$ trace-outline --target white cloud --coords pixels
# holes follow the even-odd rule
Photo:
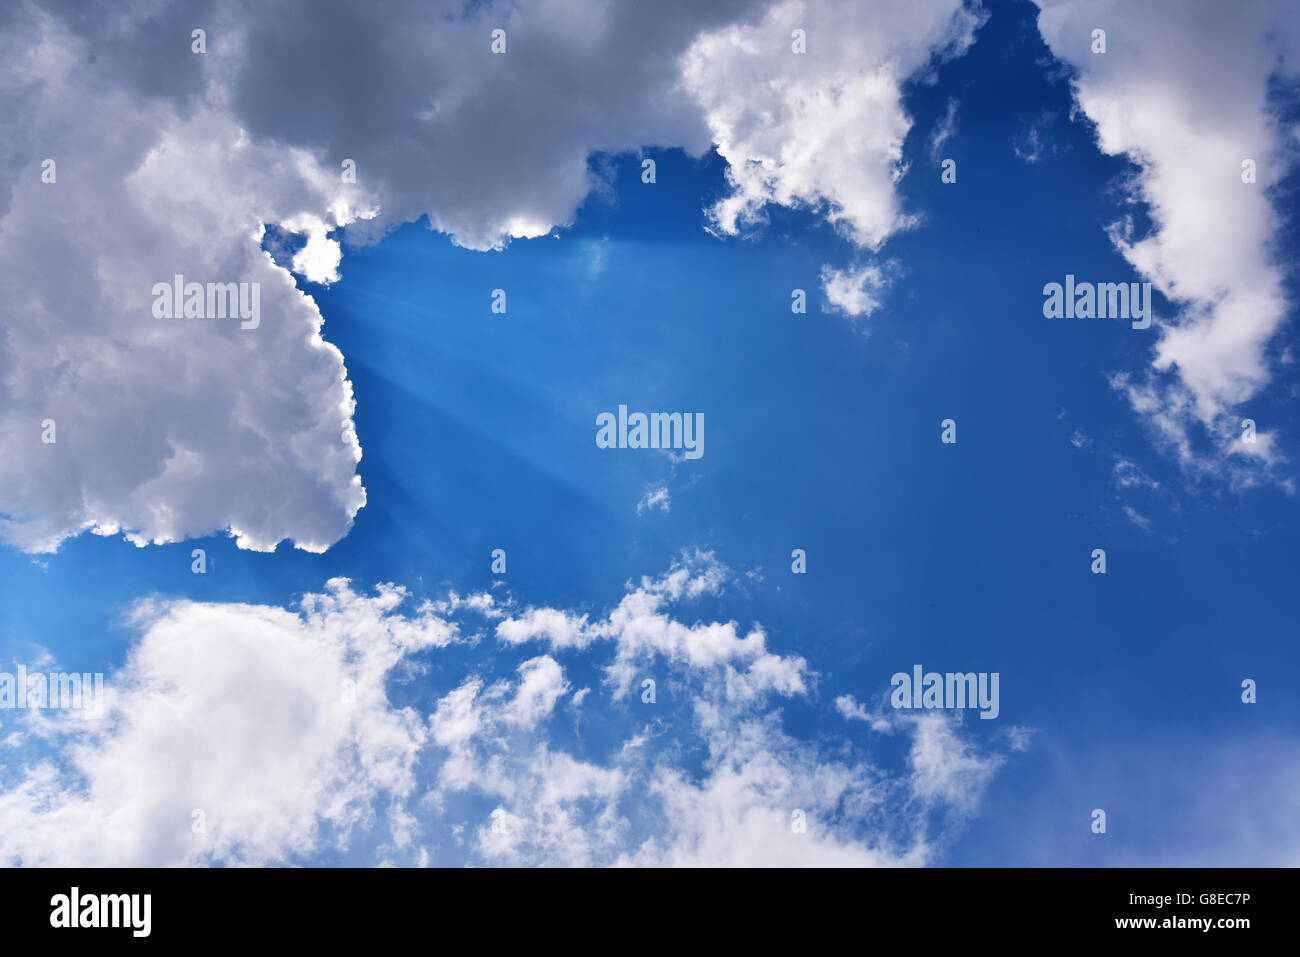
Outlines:
[[[639,586],[631,589],[606,618],[593,621],[557,610],[531,608],[498,622],[497,637],[511,644],[542,640],[556,650],[585,647],[598,640],[614,641],[616,648],[615,658],[605,669],[606,679],[613,687],[616,700],[628,694],[640,663],[655,655],[699,668],[726,666],[728,696],[743,698],[770,691],[796,695],[805,691],[806,663],[803,658],[783,658],[767,652],[765,633],[757,625],[743,636],[736,622],[682,624],[666,611],[670,603],[719,593],[728,573],[709,553],[696,552],[657,579],[643,578]]]
[[[1128,156],[1140,169],[1129,185],[1133,200],[1146,204],[1153,224],[1149,233],[1137,236],[1130,219],[1114,224],[1109,233],[1118,251],[1177,307],[1177,316],[1158,316],[1160,331],[1150,371],[1140,377],[1118,376],[1113,381],[1187,467],[1229,472],[1237,482],[1250,483],[1245,465],[1268,467],[1279,463],[1268,444],[1246,450],[1232,445],[1241,436],[1233,412],[1261,392],[1271,379],[1267,347],[1289,311],[1274,243],[1281,222],[1268,194],[1292,165],[1294,151],[1269,102],[1269,80],[1281,71],[1294,71],[1300,31],[1287,3],[1227,6],[1210,0],[1132,4],[1103,0],[1093,3],[1040,1],[1039,29],[1055,55],[1074,67],[1073,88],[1080,108],[1096,125],[1099,147],[1107,154]],[[1104,27],[1108,44],[1105,54],[1090,53],[1091,32]],[[1256,162],[1258,183],[1242,183],[1242,164],[1247,158]],[[1225,454],[1246,451],[1254,456],[1224,461]]]
[[[533,727],[542,719],[552,713],[558,701],[569,690],[563,676],[563,670],[553,658],[544,655],[529,660],[520,665],[518,670],[520,678],[514,697],[505,708],[504,717],[508,723],[522,727]]]
[[[519,614],[513,615],[498,623],[496,633],[499,640],[511,644],[519,644],[540,638],[547,640],[553,649],[583,648],[602,635],[600,629],[590,625],[586,614],[580,616],[549,608],[531,608]]]
[[[911,783],[916,794],[924,799],[941,801],[961,811],[972,812],[1003,759],[999,755],[983,755],[958,737],[956,729],[958,725],[943,713],[929,713],[915,717],[915,734],[909,758],[913,772]]]
[[[830,305],[835,309],[850,317],[869,317],[881,304],[880,294],[890,284],[885,269],[877,265],[867,264],[854,269],[840,270],[824,265],[820,274],[824,292]]]
[[[105,717],[91,722],[69,715],[47,733],[60,745],[55,758],[35,761],[12,787],[0,793],[0,859],[7,863],[91,866],[139,864],[262,863],[286,860],[318,850],[328,833],[345,840],[349,829],[369,821],[382,794],[400,806],[415,788],[414,761],[426,734],[416,712],[390,706],[384,681],[397,662],[417,651],[449,644],[456,631],[436,616],[398,614],[404,593],[387,587],[371,598],[355,594],[344,580],[333,580],[325,594],[306,597],[301,615],[260,605],[142,602],[133,618],[142,635],[124,667],[105,682]],[[195,810],[203,811],[204,832],[193,833]]]
[[[713,207],[711,217],[716,230],[728,235],[761,220],[765,204],[820,207],[852,242],[876,251],[891,234],[915,221],[901,210],[894,185],[903,172],[902,145],[912,123],[902,106],[901,83],[929,65],[933,56],[965,52],[981,19],[957,0],[867,6],[848,0],[813,3],[790,0],[772,5],[756,24],[734,24],[700,36],[686,53],[683,70],[686,85],[700,104],[719,153],[729,162],[727,177],[732,193]],[[807,54],[793,53],[791,35],[796,28],[806,31]]]
[[[712,230],[730,236],[764,221],[767,204],[817,209],[853,244],[876,252],[894,232],[914,226],[918,217],[903,211],[895,186],[906,170],[901,147],[913,123],[903,108],[901,84],[931,67],[935,58],[959,55],[969,47],[984,15],[981,8],[947,0],[869,6],[849,0],[816,3],[790,0],[772,5],[757,23],[731,25],[699,37],[684,58],[684,81],[701,107],[719,154],[728,161],[727,179],[731,192],[708,211]],[[879,307],[884,278],[879,267],[869,265],[847,270],[824,267],[820,281],[831,305],[849,317],[866,316]],[[955,103],[931,146],[937,150],[955,127]],[[796,28],[806,32],[807,53],[793,53],[791,34]]]
[[[504,729],[505,693],[494,701],[478,694],[473,681],[444,698],[448,713],[464,711],[466,700],[476,701],[475,719],[456,722],[474,732],[451,745],[434,801],[443,807],[459,792],[480,792],[493,803],[493,811],[475,833],[475,852],[486,861],[519,865],[560,863],[582,865],[611,863],[662,866],[864,866],[926,863],[934,855],[928,823],[934,812],[956,818],[972,813],[1000,760],[976,751],[945,718],[879,715],[872,730],[908,733],[914,740],[907,770],[891,777],[872,765],[847,742],[816,744],[790,736],[768,701],[772,695],[809,695],[805,662],[743,645],[733,623],[686,626],[669,614],[668,606],[721,592],[729,574],[708,553],[697,553],[658,578],[641,580],[608,616],[591,623],[572,615],[529,615],[536,622],[568,621],[557,634],[540,630],[530,638],[573,650],[572,622],[581,620],[592,639],[612,642],[616,650],[606,676],[618,677],[620,665],[635,657],[648,674],[670,666],[676,695],[691,704],[687,716],[637,702],[642,717],[605,766],[560,757],[549,741],[523,738]],[[685,720],[694,744],[708,751],[703,773],[688,773],[678,762],[679,749],[654,746],[672,724],[674,741],[680,741]],[[756,665],[799,678],[788,684],[754,678]],[[632,828],[625,811],[636,808],[631,817],[652,822],[651,828]],[[848,695],[835,708],[866,713]],[[708,651],[683,652],[693,642],[710,647]],[[622,686],[616,680],[612,703],[618,703]],[[754,662],[747,671],[737,667],[737,660]]]
[[[692,781],[679,769],[659,766],[650,780],[651,792],[662,802],[664,830],[621,858],[621,862],[655,866],[890,866],[925,863],[927,850],[921,841],[895,848],[881,832],[853,832],[882,812],[894,789],[865,764],[843,762],[819,753],[786,736],[772,721],[747,720],[733,727],[712,732],[708,775],[701,781]],[[802,832],[795,829],[796,819],[804,825]]]
[[[308,215],[300,215],[284,221],[280,225],[289,232],[307,235],[307,242],[292,258],[292,270],[317,284],[327,284],[338,281],[340,277],[338,270],[342,257],[341,244],[327,237],[332,225],[319,217]]]
[[[834,703],[837,711],[845,720],[868,722],[874,732],[887,732],[892,730],[892,725],[888,716],[878,709],[874,711],[867,708],[865,704],[857,701],[853,695],[841,695],[836,698]]]
[[[671,502],[669,491],[664,485],[648,489],[637,505],[637,511],[639,515],[656,508],[665,513],[670,512]]]
[[[862,744],[849,738],[799,739],[785,728],[777,700],[811,696],[811,675],[802,659],[767,651],[757,626],[741,639],[734,623],[682,623],[668,606],[721,594],[726,569],[700,554],[658,578],[642,580],[600,623],[604,639],[567,663],[548,653],[506,664],[507,673],[495,679],[459,654],[461,623],[443,616],[449,604],[428,602],[413,610],[403,590],[388,585],[365,597],[338,579],[295,611],[257,605],[147,601],[137,605],[131,621],[141,634],[125,665],[107,680],[104,719],[44,718],[9,736],[0,806],[0,862],[51,865],[171,865],[306,862],[325,852],[373,854],[387,863],[624,864],[921,864],[933,858],[935,842],[974,808],[999,759],[981,754],[951,726],[893,717],[887,730],[914,738],[908,764],[891,772],[871,763]],[[631,660],[660,679],[660,697],[653,706],[583,689],[571,698],[605,731],[606,747],[574,737],[559,706],[571,692],[565,669],[586,666],[588,654],[610,674]],[[439,674],[465,667],[429,705],[429,713],[389,701],[392,678],[412,672]],[[203,810],[204,830],[193,831],[194,810]],[[358,833],[373,852],[351,851]]]

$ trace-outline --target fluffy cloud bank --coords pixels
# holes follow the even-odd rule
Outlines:
[[[317,850],[327,833],[344,842],[351,828],[370,819],[377,797],[410,795],[415,786],[413,767],[424,734],[417,714],[390,706],[384,688],[394,666],[414,652],[447,645],[457,630],[428,610],[409,616],[395,612],[405,596],[399,589],[383,588],[373,598],[357,595],[344,580],[333,580],[325,594],[307,596],[299,613],[273,607],[182,602],[138,605],[134,618],[142,633],[125,666],[106,681],[102,719],[88,721],[76,712],[31,712],[14,748],[21,750],[44,739],[54,748],[54,757],[12,765],[13,751],[6,753],[6,778],[16,777],[0,796],[0,858],[9,863],[100,866],[133,864],[268,863]]]
[[[236,0],[183,4],[160,1],[120,8],[20,2],[0,10],[0,333],[0,538],[27,551],[47,551],[86,529],[159,543],[230,529],[242,547],[324,549],[346,534],[365,499],[345,358],[328,341],[318,308],[260,247],[267,223],[307,238],[291,267],[314,281],[331,282],[346,268],[334,228],[361,242],[421,216],[465,247],[488,250],[565,225],[597,182],[591,154],[679,146],[696,156],[715,146],[728,164],[729,191],[707,211],[712,230],[726,237],[756,226],[771,204],[818,210],[865,258],[821,273],[829,307],[859,317],[878,309],[889,275],[874,256],[891,235],[915,222],[896,192],[910,120],[903,107],[901,85],[971,45],[984,11],[956,0],[867,5],[844,0],[744,0],[646,5],[544,0],[526,4],[292,2],[268,5]],[[1164,318],[1151,374],[1115,381],[1188,463],[1196,460],[1197,434],[1222,457],[1268,466],[1277,458],[1266,421],[1256,444],[1234,442],[1236,413],[1269,382],[1271,341],[1288,308],[1271,245],[1279,224],[1267,190],[1281,179],[1294,148],[1269,111],[1269,80],[1292,68],[1299,29],[1286,5],[1044,3],[1039,26],[1055,53],[1074,67],[1079,106],[1097,125],[1101,149],[1130,156],[1141,169],[1132,192],[1151,209],[1154,230],[1138,237],[1122,222],[1112,231],[1119,249],[1180,308]],[[154,318],[152,288],[178,275],[199,282],[259,284],[258,328],[226,320]],[[1109,29],[1107,54],[1088,52],[1092,29]],[[1241,159],[1257,161],[1258,183],[1240,183]],[[205,30],[206,53],[191,52],[193,30]],[[505,29],[506,52],[494,55],[489,37]]]
[[[781,701],[812,698],[812,675],[805,660],[771,652],[758,625],[742,635],[735,622],[684,623],[675,615],[703,596],[723,597],[728,574],[711,556],[696,554],[657,578],[644,579],[596,623],[561,609],[520,609],[481,594],[412,607],[403,590],[389,586],[365,597],[340,578],[295,610],[238,604],[141,603],[134,612],[140,637],[123,668],[108,679],[103,719],[91,722],[64,712],[30,712],[1,749],[0,860],[7,864],[94,865],[300,862],[329,853],[362,863],[642,865],[861,865],[926,863],[944,832],[974,810],[1001,758],[980,752],[937,714],[918,720],[880,716],[872,732],[912,736],[909,763],[891,772],[871,762],[853,724],[805,741],[783,727]],[[394,679],[456,670],[425,709],[391,704]],[[498,650],[527,649],[521,660],[504,660],[493,675],[480,654],[472,664],[456,652],[496,632]],[[652,704],[640,682],[626,701],[628,667],[659,679]],[[578,686],[588,658],[598,665],[598,684]],[[590,737],[567,730],[577,720],[600,731]]]
[[[1248,404],[1269,382],[1274,361],[1268,348],[1289,311],[1275,242],[1281,222],[1269,192],[1293,165],[1297,146],[1293,130],[1285,129],[1270,94],[1273,80],[1295,81],[1300,44],[1300,19],[1293,4],[1275,3],[1227,5],[1207,0],[1139,3],[1040,0],[1039,28],[1054,54],[1075,69],[1072,82],[1079,107],[1096,126],[1099,147],[1108,154],[1128,156],[1140,170],[1129,184],[1130,198],[1147,206],[1152,228],[1139,236],[1129,218],[1110,226],[1115,247],[1176,306],[1177,314],[1156,317],[1161,329],[1151,368],[1143,375],[1116,375],[1114,384],[1192,470],[1225,471],[1244,483],[1277,462],[1267,422],[1261,422],[1259,442],[1242,443],[1241,417],[1250,417]],[[1092,53],[1092,32],[1106,30],[1106,52]],[[1256,183],[1243,183],[1243,160],[1255,161]]]
[[[175,34],[183,55],[171,91],[141,90],[110,42],[88,40],[72,23],[32,6],[8,5],[5,12],[3,88],[22,108],[3,111],[5,192],[0,198],[0,295],[5,302],[0,353],[0,532],[9,543],[30,551],[53,550],[62,539],[87,529],[124,534],[138,543],[173,541],[229,528],[243,548],[270,549],[287,537],[304,549],[323,550],[345,534],[366,497],[356,470],[361,452],[352,422],[353,400],[340,352],[323,339],[320,312],[258,246],[264,225],[331,208],[340,221],[356,216],[347,190],[302,151],[251,140],[214,96],[178,94],[199,75],[202,57],[188,53],[188,29]],[[258,284],[255,319],[156,319],[154,287],[182,275],[186,282]],[[131,46],[143,43],[139,23],[118,24]],[[159,43],[144,45],[170,65],[174,60]],[[110,11],[126,19],[147,12]]]
[[[260,248],[265,223],[308,238],[292,267],[316,282],[338,278],[341,248],[328,233],[342,224],[360,241],[422,216],[461,245],[484,251],[567,224],[596,181],[588,161],[593,152],[680,146],[698,156],[716,142],[731,167],[732,194],[712,210],[717,229],[730,233],[760,217],[764,203],[818,206],[852,241],[873,249],[909,221],[893,196],[907,121],[898,85],[939,53],[969,44],[975,18],[953,0],[872,8],[846,2],[612,4],[542,0],[524,5],[293,2],[270,5],[230,0],[181,5],[161,1],[124,7],[17,3],[0,11],[0,175],[0,293],[7,305],[0,322],[0,537],[23,550],[46,551],[84,530],[123,534],[138,543],[175,541],[229,528],[243,548],[271,549],[282,541],[321,551],[344,535],[365,499],[344,358],[326,341],[318,308]],[[259,283],[261,323],[253,330],[222,320],[154,318],[151,289],[177,275],[197,283]],[[490,34],[505,29],[506,53],[491,52]],[[807,53],[793,53],[790,33],[805,30]],[[191,52],[195,29],[204,29],[204,53]],[[344,160],[354,163],[355,183],[342,177]],[[841,307],[868,302],[835,294]]]

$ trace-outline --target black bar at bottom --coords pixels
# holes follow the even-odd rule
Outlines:
[[[403,933],[421,934],[432,947],[458,946],[445,934],[458,928],[497,948],[507,939],[534,946],[564,942],[624,946],[639,940],[726,946],[752,940],[771,945],[786,935],[816,950],[841,933],[860,943],[901,935],[913,941],[983,943],[1094,939],[1233,945],[1263,934],[1286,940],[1293,918],[1297,872],[1286,869],[1199,869],[655,870],[582,871],[351,869],[1,869],[0,918],[7,943],[46,938],[52,942],[189,943],[381,944]]]

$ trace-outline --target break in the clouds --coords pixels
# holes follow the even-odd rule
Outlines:
[[[919,217],[902,206],[896,186],[909,167],[902,85],[970,47],[985,13],[954,0],[865,5],[846,0],[644,4],[544,1],[523,5],[208,2],[117,7],[10,3],[0,15],[0,98],[5,148],[0,157],[0,295],[5,303],[0,351],[0,535],[19,548],[42,552],[85,530],[162,543],[229,529],[243,548],[271,549],[283,541],[321,551],[344,536],[365,500],[351,386],[316,305],[260,246],[267,223],[304,237],[291,268],[314,282],[333,282],[348,266],[333,229],[361,242],[420,216],[468,249],[488,250],[568,224],[597,181],[591,154],[677,146],[698,157],[714,146],[728,165],[728,191],[704,210],[712,230],[724,238],[759,226],[770,204],[818,210],[849,244],[848,265],[828,264],[821,277],[828,307],[856,318],[881,306],[881,265],[862,260]],[[1152,373],[1114,379],[1187,459],[1191,423],[1201,423],[1224,453],[1267,463],[1274,458],[1267,428],[1255,445],[1233,444],[1228,416],[1269,381],[1268,344],[1288,308],[1269,244],[1279,225],[1267,192],[1287,168],[1288,150],[1268,108],[1268,79],[1289,69],[1297,31],[1283,5],[1110,5],[1048,4],[1039,21],[1053,52],[1073,66],[1080,107],[1098,124],[1100,148],[1138,163],[1133,195],[1149,204],[1155,228],[1144,237],[1115,226],[1115,244],[1180,310],[1163,321]],[[150,290],[180,274],[192,281],[259,284],[258,328],[211,320],[154,318]],[[1108,27],[1107,54],[1089,53],[1090,32]],[[1241,161],[1256,160],[1258,183],[1240,183]],[[492,30],[504,29],[505,53],[490,51]],[[205,30],[205,53],[192,52],[194,29]]]
[[[271,549],[284,540],[317,551],[342,538],[365,500],[344,357],[329,343],[316,305],[259,246],[265,223],[305,236],[291,267],[317,283],[339,278],[341,248],[328,231],[349,223],[361,239],[422,216],[463,246],[485,250],[568,223],[594,184],[591,153],[677,145],[698,156],[716,142],[730,165],[733,193],[713,211],[724,233],[758,216],[764,203],[815,204],[855,242],[874,247],[907,222],[893,194],[907,121],[898,85],[940,52],[968,43],[975,17],[948,0],[870,13],[854,4],[662,4],[534,3],[524,8],[443,4],[156,4],[123,8],[10,5],[2,16],[6,192],[0,198],[0,291],[6,302],[0,360],[5,400],[0,415],[0,528],[10,544],[41,552],[88,528],[143,543],[175,541],[229,528],[243,548]],[[178,275],[190,281],[259,283],[261,317],[255,330],[210,320],[155,319],[150,289]],[[488,36],[506,29],[507,53],[492,55]],[[792,51],[794,28],[807,32],[808,53]],[[192,30],[205,29],[205,53],[192,52]],[[355,183],[342,181],[343,160],[355,163]],[[55,182],[41,181],[45,159],[54,160]]]
[[[487,595],[458,596],[414,607],[405,590],[386,585],[368,597],[340,578],[292,609],[248,604],[144,601],[132,613],[137,638],[122,669],[109,676],[102,720],[32,711],[5,743],[5,775],[0,793],[0,860],[7,864],[106,865],[270,864],[336,854],[359,863],[920,865],[977,807],[1003,756],[979,750],[947,716],[881,717],[871,734],[901,734],[912,739],[908,757],[894,769],[871,759],[871,741],[854,725],[810,741],[795,737],[782,724],[781,703],[797,699],[819,708],[808,663],[770,649],[759,625],[742,635],[735,622],[685,622],[699,598],[725,599],[731,574],[710,555],[696,553],[658,577],[644,579],[595,624],[566,609],[519,609]],[[457,676],[443,655],[472,641],[525,652],[522,660],[482,653]],[[388,696],[415,675],[433,691],[427,705],[396,706]],[[620,732],[613,740],[567,735],[574,722]],[[596,683],[581,686],[571,674],[596,662]],[[657,693],[629,679],[643,674],[657,677]]]

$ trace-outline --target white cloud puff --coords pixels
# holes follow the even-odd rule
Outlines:
[[[415,787],[414,762],[427,732],[417,713],[390,705],[384,685],[396,663],[417,651],[446,645],[455,638],[455,628],[430,613],[396,614],[405,597],[401,589],[383,588],[373,597],[358,596],[344,580],[333,580],[326,593],[306,597],[300,614],[266,606],[146,602],[135,608],[134,623],[143,632],[124,667],[106,681],[103,718],[86,721],[72,712],[39,731],[56,743],[55,756],[29,764],[17,783],[0,793],[0,859],[8,864],[89,866],[223,863],[260,864],[294,859],[319,848],[328,835],[343,842],[351,829],[372,819],[376,800],[385,795],[397,809]]]
[[[866,264],[854,269],[840,270],[825,265],[820,273],[824,292],[831,307],[850,317],[869,317],[881,304],[880,295],[890,282],[886,268],[873,264]]]

